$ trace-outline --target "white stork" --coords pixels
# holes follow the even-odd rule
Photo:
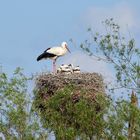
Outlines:
[[[47,59],[48,58],[53,60],[53,72],[56,72],[56,59],[61,56],[65,55],[67,52],[68,50],[70,53],[70,49],[69,51],[68,46],[66,42],[62,42],[61,46],[52,47],[45,50],[42,54],[37,57],[37,61],[44,59]]]
[[[80,68],[81,67],[77,66],[73,68],[73,73],[80,73]]]

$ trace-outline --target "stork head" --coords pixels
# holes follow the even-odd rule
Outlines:
[[[71,53],[66,42],[62,42],[61,46],[66,49]]]

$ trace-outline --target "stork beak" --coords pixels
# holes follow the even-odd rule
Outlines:
[[[69,46],[65,45],[67,50],[68,50],[69,53],[71,53],[71,52],[68,47]]]

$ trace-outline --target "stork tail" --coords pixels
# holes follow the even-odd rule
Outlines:
[[[46,58],[46,53],[43,53],[37,57],[37,61],[39,61],[44,58]]]

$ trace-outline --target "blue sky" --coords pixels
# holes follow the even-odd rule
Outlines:
[[[74,47],[72,43],[68,40],[71,38],[75,41],[77,46],[79,46],[81,42],[88,38],[87,32],[87,28],[91,27],[98,31],[102,32],[102,27],[101,22],[107,18],[113,17],[115,21],[119,23],[122,28],[122,32],[127,35],[127,25],[131,34],[136,40],[136,44],[139,48],[140,40],[140,15],[139,17],[140,9],[140,0],[75,0],[12,0],[0,0],[0,64],[3,68],[8,74],[12,73],[15,68],[19,66],[23,68],[25,73],[29,75],[37,73],[48,70],[51,70],[51,61],[43,61],[37,62],[36,57],[43,51],[47,48],[54,45],[59,45],[63,41],[67,41],[67,42],[72,53],[65,56],[59,59],[57,63],[58,65],[64,63],[72,63],[76,65],[80,65],[81,69],[84,71],[94,72],[93,71],[102,73],[109,84],[114,77],[113,72],[108,65],[102,62],[99,62],[94,59],[91,59],[80,51],[78,48]]]
[[[15,68],[19,66],[24,68],[24,72],[28,74],[49,70],[51,70],[51,60],[37,62],[36,59],[37,56],[48,47],[61,44],[62,41],[67,41],[67,42],[72,53],[68,54],[64,57],[59,59],[57,63],[58,65],[64,63],[73,63],[76,65],[80,65],[84,71],[94,71],[105,70],[100,73],[111,73],[111,72],[107,65],[102,63],[95,62],[95,60],[90,60],[90,58],[84,55],[80,52],[78,48],[74,47],[72,43],[68,40],[71,38],[76,42],[77,46],[83,41],[87,38],[87,28],[92,27],[97,30],[101,31],[101,21],[109,17],[114,17],[117,22],[122,26],[124,32],[125,32],[127,24],[134,37],[138,40],[140,36],[139,26],[140,20],[139,14],[140,12],[140,1],[136,0],[106,0],[102,1],[96,0],[70,0],[72,1],[64,0],[55,1],[53,0],[26,0],[22,1],[16,0],[1,0],[0,3],[0,63],[3,67],[4,71],[11,73]],[[91,67],[92,63],[95,66]]]

